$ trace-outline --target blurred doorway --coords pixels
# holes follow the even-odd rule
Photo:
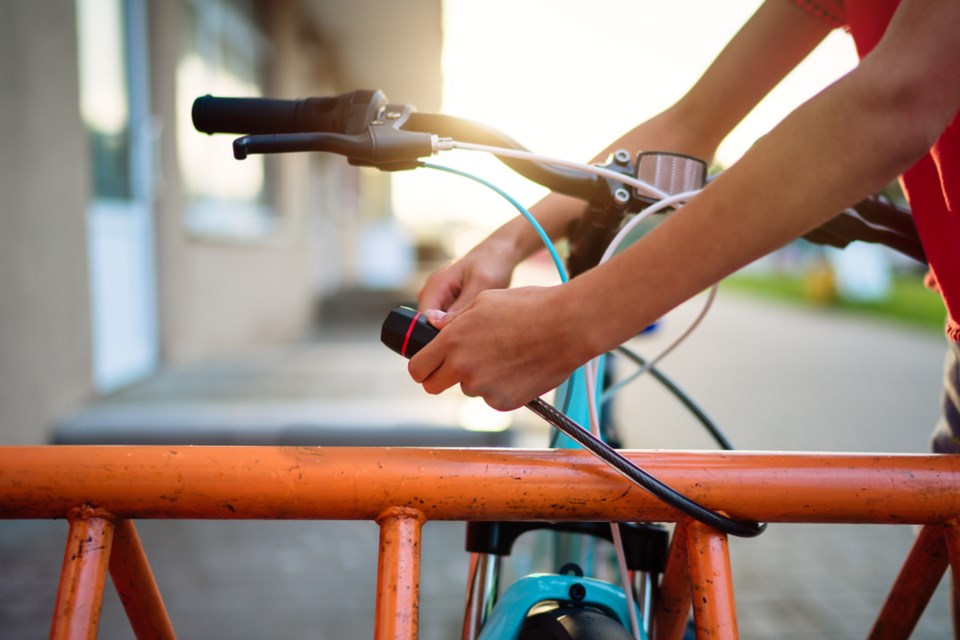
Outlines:
[[[153,129],[149,106],[149,75],[145,0],[77,0],[78,50],[81,113],[90,141],[93,188],[87,214],[90,290],[93,326],[93,372],[96,388],[104,393],[138,380],[156,370],[158,358],[154,232],[152,200],[153,180]]]

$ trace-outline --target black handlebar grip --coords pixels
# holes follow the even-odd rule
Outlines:
[[[384,321],[381,330],[381,341],[392,350],[407,358],[411,358],[438,334],[439,330],[432,326],[424,315],[414,309],[405,306],[401,306],[392,310]]]
[[[357,134],[363,132],[387,103],[383,92],[360,90],[334,97],[287,100],[260,98],[224,98],[207,95],[196,99],[192,108],[192,120],[196,129],[204,133],[271,134],[310,132],[329,132],[347,134]]]

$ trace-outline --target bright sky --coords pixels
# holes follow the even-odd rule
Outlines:
[[[585,161],[620,134],[670,105],[688,89],[761,2],[757,0],[669,0],[444,0],[443,112],[484,122],[504,131],[537,152]],[[397,173],[394,180],[394,201],[398,217],[405,222],[455,224],[456,220],[488,230],[516,213],[496,196],[458,178],[427,171]],[[804,63],[773,92],[721,146],[717,159],[728,165],[791,110],[854,66],[857,59],[849,36],[835,31]],[[529,206],[545,192],[492,162],[468,152],[448,152],[433,161],[479,172]]]

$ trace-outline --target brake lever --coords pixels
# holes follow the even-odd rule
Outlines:
[[[311,151],[327,151],[343,155],[369,155],[371,147],[368,134],[351,135],[334,133],[287,133],[283,134],[254,134],[237,138],[233,143],[234,158],[242,161],[252,154],[264,154]]]
[[[438,149],[439,137],[432,133],[409,131],[400,128],[415,109],[410,105],[386,105],[362,133],[352,135],[328,132],[268,134],[249,135],[238,138],[233,143],[234,157],[240,161],[252,154],[299,152],[329,152],[345,156],[351,165],[375,167],[387,171],[417,168],[420,158],[432,156]]]
[[[843,212],[803,236],[807,241],[842,249],[856,240],[887,246],[923,264],[927,262],[926,255],[909,212],[884,199],[872,196],[851,207],[856,215],[849,212]]]

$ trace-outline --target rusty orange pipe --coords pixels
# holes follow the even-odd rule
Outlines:
[[[943,533],[943,527],[929,525],[922,528],[915,541],[888,595],[868,636],[869,640],[885,640],[904,639],[910,636],[921,615],[944,573],[948,564],[948,555]]]
[[[739,637],[735,610],[734,591],[729,555],[727,536],[714,530],[699,522],[691,521],[687,530],[687,549],[690,574],[692,602],[697,640],[735,639]]]
[[[960,579],[960,520],[955,519],[944,526],[943,530],[944,540],[947,550],[951,571],[950,590],[953,633],[953,638],[960,638],[960,589],[958,589],[958,579]]]
[[[95,639],[97,635],[114,528],[110,515],[84,507],[74,510],[69,516],[70,525],[50,634],[51,640],[66,640]]]
[[[660,588],[655,606],[653,637],[657,640],[679,640],[683,637],[692,600],[687,546],[688,542],[688,534],[686,521],[679,521],[675,527],[671,541],[664,574],[661,579]]]
[[[411,509],[393,508],[387,510],[377,518],[380,529],[380,539],[375,626],[375,640],[415,640],[418,636],[419,608],[419,590],[422,525],[424,521],[423,514]]]
[[[563,520],[677,520],[678,514],[604,466],[587,452],[566,450],[481,450],[384,448],[262,447],[47,446],[0,448],[0,518],[59,518],[77,504],[95,504],[123,518],[374,519],[385,509],[396,506],[416,508],[428,519],[467,520],[526,519]],[[709,507],[737,516],[772,522],[938,523],[960,514],[960,456],[762,453],[624,452],[627,457],[674,488]]]
[[[109,571],[118,595],[137,638],[172,639],[176,637],[135,527],[131,520],[121,520],[116,525],[110,557]]]

